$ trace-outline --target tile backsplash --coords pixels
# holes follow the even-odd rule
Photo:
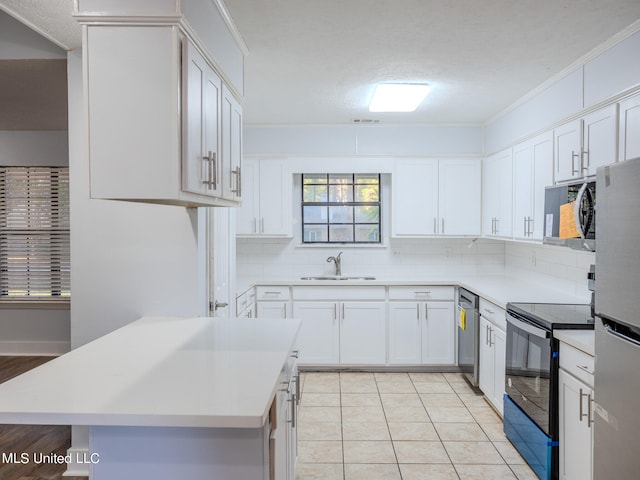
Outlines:
[[[487,239],[391,239],[387,245],[379,247],[311,246],[299,246],[293,239],[239,238],[237,242],[237,273],[239,278],[253,282],[260,280],[288,280],[306,276],[335,274],[333,263],[327,263],[326,258],[342,251],[342,271],[344,275],[371,275],[383,278],[400,279],[460,275],[489,275],[504,274],[521,276],[587,297],[586,276],[590,264],[595,262],[594,254],[574,251],[567,248]]]

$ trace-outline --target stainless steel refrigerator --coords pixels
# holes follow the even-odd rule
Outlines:
[[[640,158],[597,169],[596,232],[595,331],[594,430],[594,479],[605,480],[640,478],[640,347]]]

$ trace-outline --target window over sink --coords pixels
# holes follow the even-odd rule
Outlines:
[[[330,244],[381,244],[381,189],[380,174],[340,174],[302,174],[302,243],[307,244],[321,243]]]

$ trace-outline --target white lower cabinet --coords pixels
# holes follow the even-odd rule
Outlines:
[[[339,351],[339,325],[337,315],[337,305],[332,302],[293,302],[293,318],[301,320],[301,330],[299,334],[300,353],[300,364],[318,364],[327,365],[338,364],[340,360]]]
[[[269,462],[269,480],[295,480],[296,476],[297,450],[297,418],[300,395],[300,380],[296,360],[289,364],[290,371],[281,373],[281,387],[277,393],[270,411]],[[296,350],[290,358],[297,359],[298,352]]]
[[[505,390],[506,346],[506,312],[502,308],[480,299],[480,308],[479,363],[479,386],[486,397],[499,412],[503,414],[503,397]]]
[[[340,339],[340,363],[347,364],[370,364],[383,365],[386,361],[386,315],[384,302],[341,302],[340,307],[340,325],[339,329]]]
[[[443,364],[450,365],[455,364],[455,335],[454,302],[395,302],[391,301],[389,307],[389,364]]]
[[[293,317],[301,320],[302,325],[300,335],[301,356],[300,362],[306,364],[348,364],[383,365],[386,360],[386,319],[384,302],[361,302],[357,301],[335,302],[305,302],[294,302]]]
[[[260,318],[291,318],[291,313],[289,285],[278,285],[276,286],[257,286],[255,295],[256,303],[256,316]]]
[[[594,397],[593,384],[593,375],[594,357],[587,354],[564,343],[560,343],[560,366],[558,379],[559,389],[558,393],[559,409],[559,467],[561,480],[589,480],[593,479],[593,401]]]

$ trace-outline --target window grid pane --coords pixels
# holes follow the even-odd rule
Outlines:
[[[381,243],[380,212],[380,174],[302,174],[302,243]]]

